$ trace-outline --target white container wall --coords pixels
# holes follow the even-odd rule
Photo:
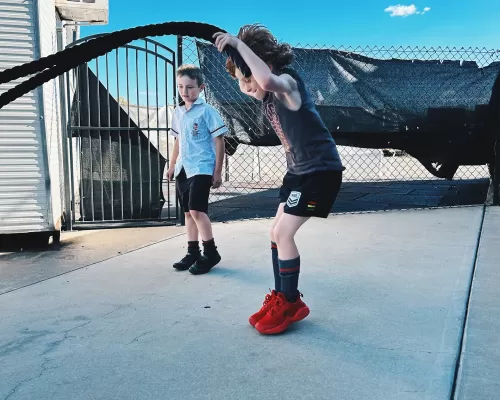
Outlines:
[[[45,136],[45,125],[43,121],[43,106],[42,89],[37,89],[18,99],[0,110],[0,233],[14,233],[48,231],[53,229],[53,223],[50,196],[50,184]],[[0,2],[0,69],[4,70],[39,58],[37,3],[33,0],[9,0]],[[0,91],[3,92],[19,84],[23,78],[0,86]]]
[[[57,232],[61,230],[64,199],[64,181],[62,157],[62,111],[60,99],[59,79],[55,79],[25,95],[0,110],[0,234],[8,234],[34,232]],[[1,0],[0,8],[0,71],[52,54],[58,50],[57,35],[58,18],[54,0]],[[21,83],[25,78],[17,80],[0,86],[1,93]],[[71,32],[72,28],[66,28],[62,38],[72,37]]]

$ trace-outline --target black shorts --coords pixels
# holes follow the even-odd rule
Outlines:
[[[312,217],[327,218],[336,199],[342,183],[342,171],[323,171],[304,175],[295,175],[288,173],[284,177],[282,186],[280,190],[280,202],[285,203],[284,212],[288,214],[305,217]]]
[[[177,183],[176,188],[179,201],[181,208],[184,212],[189,212],[190,210],[208,213],[208,201],[211,188],[213,184],[213,177],[210,175],[196,175],[189,178],[188,179],[183,168],[176,179]]]

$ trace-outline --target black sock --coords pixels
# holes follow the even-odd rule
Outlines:
[[[274,274],[275,284],[275,288],[276,292],[281,292],[281,279],[278,260],[278,251],[277,246],[275,242],[271,242],[272,261]]]
[[[213,254],[216,250],[214,239],[213,238],[207,241],[203,241],[204,253],[207,254]]]
[[[300,270],[300,256],[296,258],[291,260],[279,260],[279,265],[281,280],[281,288],[282,292],[287,299],[287,300],[292,302],[296,301],[298,294],[298,282]]]
[[[188,241],[188,248],[187,253],[190,254],[195,254],[200,252],[199,243],[198,241]]]

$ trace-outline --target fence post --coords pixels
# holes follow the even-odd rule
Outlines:
[[[70,165],[69,152],[69,148],[72,144],[72,141],[69,136],[68,131],[69,108],[67,102],[71,99],[66,99],[65,81],[65,77],[70,75],[68,72],[59,76],[59,91],[61,111],[62,144],[63,166],[63,174],[64,196],[63,206],[65,222],[65,228],[68,232],[73,230],[73,209],[74,205],[72,201],[72,188],[70,176],[72,169],[72,165]],[[58,51],[64,50],[63,37],[63,27],[60,21],[57,26],[57,47]]]
[[[179,35],[177,35],[177,67],[181,66],[183,63],[183,36]],[[179,215],[180,220],[180,224],[181,226],[185,226],[185,215],[183,209],[181,209],[177,193],[179,192],[176,190],[176,208],[179,210],[180,216]],[[177,99],[178,105],[181,101],[181,98],[179,93],[177,93]],[[175,180],[175,184],[177,190],[177,181],[177,180]],[[176,86],[175,84],[173,90],[176,91]],[[176,71],[174,71],[175,75]]]
[[[493,178],[493,201],[492,203],[495,207],[500,205],[500,147],[500,126],[496,126],[496,139],[494,147],[494,155]]]
[[[225,155],[225,182],[228,182],[229,180],[229,157],[226,153]]]

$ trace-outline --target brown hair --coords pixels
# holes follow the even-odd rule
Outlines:
[[[267,64],[271,65],[275,68],[279,69],[292,63],[293,59],[293,53],[290,45],[286,43],[279,43],[269,30],[260,24],[251,24],[242,26],[239,31],[237,37],[244,43],[260,58]],[[228,57],[226,61],[226,69],[232,77],[235,77],[235,71],[236,67],[232,60]]]
[[[204,82],[203,75],[200,68],[194,65],[190,64],[184,64],[186,65],[181,65],[177,70],[176,75],[177,73],[177,77],[188,76],[190,79],[197,80],[198,86],[201,86]]]

